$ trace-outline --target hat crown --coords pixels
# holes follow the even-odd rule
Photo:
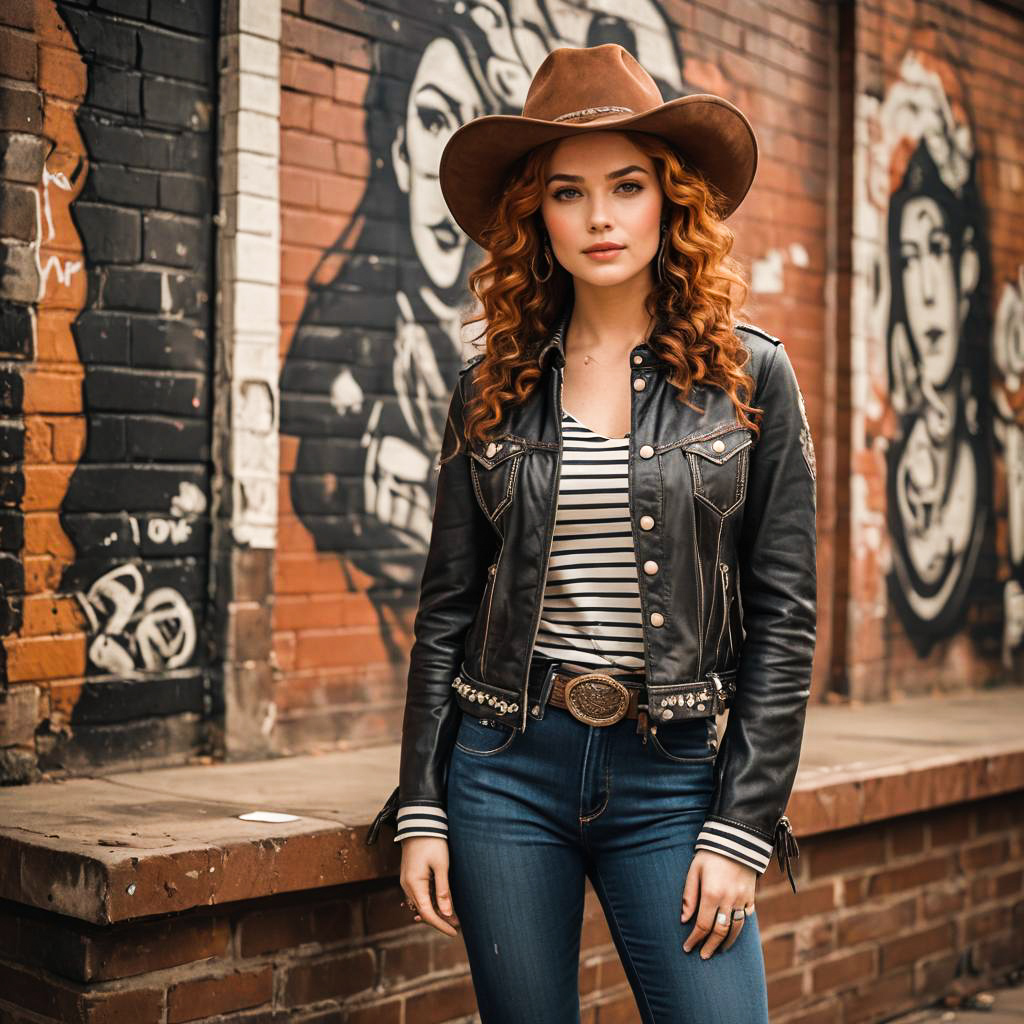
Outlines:
[[[654,79],[626,49],[614,42],[586,48],[563,47],[551,51],[537,70],[530,85],[521,116],[542,120],[576,123],[629,117],[661,106],[664,101]]]

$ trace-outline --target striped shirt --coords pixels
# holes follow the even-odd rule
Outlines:
[[[607,438],[592,431],[565,410],[562,415],[563,445],[555,524],[534,653],[546,659],[561,661],[572,672],[600,671],[627,681],[641,682],[644,677],[643,629],[637,566],[632,533],[628,475],[629,437]]]

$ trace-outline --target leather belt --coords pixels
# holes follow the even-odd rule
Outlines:
[[[644,700],[646,693],[645,687],[628,687],[613,677],[604,673],[592,672],[575,675],[555,671],[548,704],[565,709],[578,720],[588,725],[601,726],[612,725],[624,718],[637,719],[641,714],[645,715],[646,704]]]

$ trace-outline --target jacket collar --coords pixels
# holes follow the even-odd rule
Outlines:
[[[538,356],[538,362],[542,369],[546,367],[548,361],[554,359],[554,366],[565,367],[564,339],[571,316],[574,304],[574,296],[570,294],[564,305],[554,331],[542,347]]]
[[[554,365],[561,368],[565,365],[564,339],[574,306],[574,295],[570,294],[564,306],[553,332],[540,350],[538,357],[539,364],[542,369],[546,368],[549,361],[553,361]],[[649,344],[639,343],[632,351],[641,355],[643,359],[642,366],[650,366],[653,359],[653,352]]]

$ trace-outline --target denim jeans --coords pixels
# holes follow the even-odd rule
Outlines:
[[[680,921],[682,891],[712,792],[717,739],[713,717],[661,725],[645,746],[632,718],[600,728],[582,723],[565,710],[548,705],[542,720],[530,720],[523,734],[502,723],[485,724],[464,713],[446,777],[451,894],[466,947],[482,1024],[572,1024],[581,1020],[578,977],[586,877],[596,891],[644,1024],[768,1024],[765,971],[756,908],[729,951],[721,943],[708,960],[699,959],[700,943],[687,954],[681,946],[694,927],[696,911],[685,924]]]

